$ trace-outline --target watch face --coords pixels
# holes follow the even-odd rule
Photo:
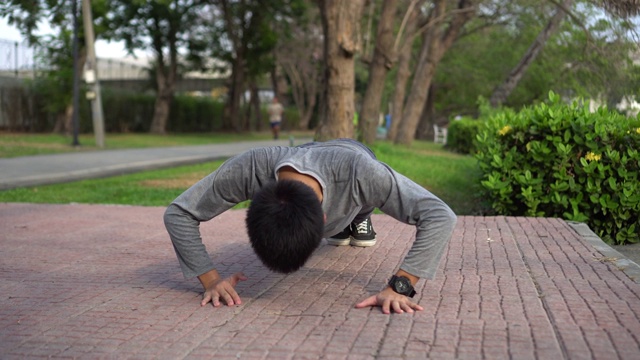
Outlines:
[[[389,282],[389,286],[397,293],[411,297],[413,297],[416,293],[412,286],[411,282],[408,278],[401,276],[397,276],[393,275]]]
[[[398,280],[396,283],[396,285],[397,291],[401,293],[406,291],[408,288],[407,284],[403,281],[402,280]]]

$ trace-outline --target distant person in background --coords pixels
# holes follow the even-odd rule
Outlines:
[[[269,105],[267,110],[269,115],[270,124],[274,139],[275,140],[279,139],[280,124],[281,126],[282,116],[284,109],[282,105],[278,101],[277,97],[274,97],[271,104]]]

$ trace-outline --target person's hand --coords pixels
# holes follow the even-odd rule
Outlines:
[[[380,306],[383,313],[388,314],[392,311],[396,313],[412,313],[415,311],[420,311],[425,310],[421,306],[411,301],[407,296],[399,294],[389,287],[387,287],[379,293],[368,298],[359,303],[354,307],[359,308],[363,308],[373,306]]]
[[[218,279],[205,286],[205,289],[201,303],[201,306],[204,306],[211,301],[214,307],[219,307],[221,304],[221,300],[225,302],[227,306],[238,305],[242,303],[241,299],[235,290],[236,284],[241,281],[247,280],[247,277],[243,273],[239,272],[225,279]]]

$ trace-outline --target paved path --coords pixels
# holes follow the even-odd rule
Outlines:
[[[92,151],[0,159],[0,190],[24,186],[31,186],[73,181],[90,178],[111,176],[126,173],[163,167],[168,167],[215,160],[229,157],[255,147],[281,145],[285,146],[289,145],[289,140],[282,140],[276,141],[237,142],[233,143],[192,146]],[[298,140],[298,144],[305,141]]]
[[[2,358],[66,357],[153,358],[426,358],[638,358],[640,353],[640,267],[605,244],[585,226],[554,219],[462,217],[436,280],[420,282],[418,300],[427,309],[417,314],[385,316],[377,310],[354,310],[352,304],[381,288],[406,251],[413,229],[381,214],[374,217],[380,243],[372,249],[323,247],[302,271],[286,276],[270,273],[255,258],[245,237],[242,211],[229,212],[202,227],[207,246],[225,274],[243,270],[251,278],[239,286],[245,305],[231,308],[199,308],[199,282],[182,278],[161,220],[162,208],[115,206],[0,204],[0,353]],[[68,181],[225,158],[255,146],[288,145],[288,141],[247,143],[132,150],[118,150],[0,159],[0,189]]]
[[[0,204],[0,352],[2,360],[46,357],[136,359],[369,359],[428,358],[509,359],[638,359],[640,352],[640,285],[620,269],[625,267],[593,246],[599,240],[583,228],[573,226],[561,220],[544,218],[461,217],[435,280],[419,282],[417,300],[426,310],[415,314],[384,315],[377,309],[354,309],[353,304],[382,288],[406,252],[415,229],[383,215],[372,216],[380,241],[372,248],[322,246],[303,269],[289,276],[270,273],[253,255],[244,230],[244,211],[230,211],[201,226],[206,246],[224,275],[243,270],[250,279],[237,286],[244,301],[243,306],[216,308],[199,306],[200,286],[196,279],[184,280],[162,223],[163,208],[127,206]]]

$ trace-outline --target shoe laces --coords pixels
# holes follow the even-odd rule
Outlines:
[[[357,224],[356,227],[356,231],[359,233],[367,233],[368,231],[368,219],[362,222]]]

